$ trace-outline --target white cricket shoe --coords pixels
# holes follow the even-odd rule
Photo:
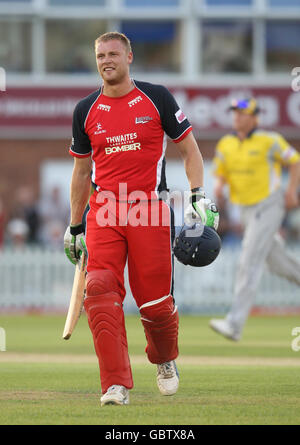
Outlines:
[[[161,394],[166,395],[172,395],[176,393],[178,389],[179,385],[179,374],[176,365],[175,360],[167,362],[157,365],[157,384]]]
[[[233,327],[226,319],[211,319],[209,325],[214,331],[233,341],[239,341],[241,337],[241,333],[235,329]]]
[[[101,406],[108,405],[125,405],[129,404],[129,391],[126,387],[119,385],[113,385],[108,388],[108,389],[106,393],[102,396],[100,400],[101,402]]]

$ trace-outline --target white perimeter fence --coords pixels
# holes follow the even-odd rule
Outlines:
[[[4,249],[0,251],[0,311],[37,309],[38,310],[65,310],[68,306],[71,292],[74,273],[74,267],[67,259],[63,252],[28,248],[24,250],[16,250]],[[190,313],[215,314],[226,312],[231,303],[235,272],[239,251],[238,247],[230,248],[224,246],[217,260],[209,266],[202,268],[194,268],[182,265],[175,258],[175,290],[174,294],[177,305],[181,312]],[[300,307],[300,290],[297,286],[271,274],[266,270],[263,276],[254,306],[270,309],[291,309]],[[137,313],[136,306],[131,294],[126,271],[125,276],[127,294],[124,304],[125,313]],[[295,255],[300,256],[300,248],[293,249]]]

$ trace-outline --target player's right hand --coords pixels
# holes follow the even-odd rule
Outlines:
[[[68,226],[64,236],[64,250],[67,256],[72,263],[76,264],[84,251],[87,255],[87,250],[85,240],[84,227],[82,223],[78,225],[72,225]]]

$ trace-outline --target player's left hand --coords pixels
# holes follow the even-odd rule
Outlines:
[[[68,226],[64,236],[64,249],[67,256],[72,263],[75,264],[79,261],[83,251],[87,254],[85,239],[84,228],[83,224],[73,226],[73,225]]]
[[[184,220],[185,224],[190,225],[200,222],[205,225],[213,228],[216,230],[218,229],[219,221],[219,213],[216,204],[209,199],[205,197],[205,192],[201,189],[197,190],[193,189],[190,194],[189,203],[184,213]]]

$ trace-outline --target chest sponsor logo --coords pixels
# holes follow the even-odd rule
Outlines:
[[[99,123],[96,124],[96,129],[94,133],[94,135],[96,135],[106,133],[106,130],[103,129],[101,124]]]
[[[111,106],[103,104],[99,104],[97,107],[98,110],[100,110],[104,111],[109,112],[111,108]]]
[[[138,103],[142,101],[142,97],[141,96],[137,96],[137,97],[132,100],[133,101],[128,102],[129,107],[132,107]]]
[[[175,116],[179,124],[180,124],[186,119],[187,119],[185,115],[180,108],[175,114]]]
[[[105,154],[109,155],[113,153],[125,152],[130,151],[137,151],[141,150],[141,144],[138,142],[136,142],[137,137],[137,133],[128,133],[130,134],[117,135],[119,136],[106,137],[106,139],[107,143],[111,145],[107,147],[105,147]]]
[[[141,144],[139,143],[133,143],[131,144],[127,144],[111,147],[106,147],[105,149],[105,153],[108,155],[114,153],[124,152],[131,151],[131,150],[136,151],[141,150]]]
[[[152,120],[152,117],[148,116],[143,116],[145,117],[136,117],[135,123],[138,124],[143,124],[148,122]]]

